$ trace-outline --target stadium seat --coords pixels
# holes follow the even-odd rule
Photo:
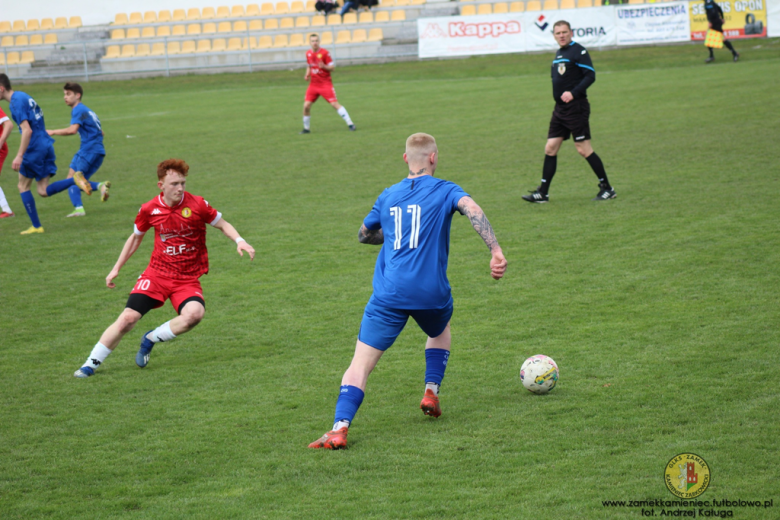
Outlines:
[[[366,30],[362,29],[358,29],[352,32],[352,43],[363,43],[367,41],[367,35]]]
[[[27,35],[21,35],[16,37],[15,41],[15,45],[18,46],[25,46],[29,45],[29,39]]]
[[[117,13],[115,16],[114,25],[124,25],[128,24],[128,18],[126,14],[124,13]]]
[[[139,12],[134,12],[129,14],[129,24],[139,24],[143,23],[143,18],[141,13]]]
[[[405,21],[406,19],[406,14],[404,10],[397,10],[392,12],[391,21]]]
[[[216,17],[216,13],[214,8],[212,7],[204,7],[202,10],[201,19],[205,20],[208,19],[213,19]]]
[[[44,40],[44,44],[57,44],[58,42],[58,38],[56,33],[48,33],[47,35],[46,33]]]
[[[375,23],[378,23],[389,22],[390,17],[390,13],[387,11],[381,11],[376,13],[374,20]]]
[[[172,21],[172,17],[171,12],[170,10],[160,10],[157,16],[157,19],[158,23],[167,23]]]
[[[15,32],[22,32],[26,31],[26,25],[24,21],[22,20],[16,20],[14,21],[13,22],[12,31]]]
[[[117,45],[110,45],[112,46],[108,46],[104,58],[109,59],[118,58],[121,54],[121,50],[119,46]]]
[[[13,47],[14,45],[14,37],[12,36],[4,36],[0,41],[0,47]]]
[[[202,26],[202,34],[213,34],[217,32],[217,27],[215,23],[204,23]]]
[[[268,30],[275,30],[279,29],[278,20],[273,18],[271,19],[266,20],[265,25],[265,29]]]
[[[18,52],[8,52],[7,57],[6,64],[11,65],[18,65],[20,62],[20,53]]]
[[[271,3],[266,2],[261,4],[260,13],[261,16],[270,15],[274,14],[273,4]]]
[[[270,48],[273,46],[273,41],[271,37],[272,36],[265,35],[263,36],[258,37],[257,48],[261,49],[265,49]]]
[[[341,30],[343,31],[338,31],[335,43],[338,44],[346,44],[351,43],[351,35],[350,31],[346,30]]]
[[[263,30],[263,24],[262,20],[251,20],[249,26],[249,31],[259,31]]]
[[[135,45],[129,44],[122,46],[122,52],[121,57],[124,58],[130,58],[135,56]]]
[[[476,15],[476,9],[474,5],[465,5],[460,8],[460,15],[463,16],[472,16]]]
[[[53,19],[49,18],[45,18],[41,20],[40,29],[41,30],[53,30],[54,28],[54,23]]]
[[[360,14],[358,18],[358,23],[363,24],[368,24],[373,23],[373,14],[369,11],[370,12],[366,12],[360,13]]]
[[[274,38],[273,48],[285,48],[289,46],[288,38],[289,37],[285,34],[281,35],[276,35]]]
[[[275,8],[275,14],[288,14],[289,12],[289,5],[287,2],[281,1],[283,2],[277,2]]]
[[[225,39],[215,39],[212,41],[211,52],[225,52],[227,49],[227,44]]]
[[[296,14],[301,13],[303,13],[305,8],[303,2],[301,1],[293,1],[291,4],[290,9],[290,13]]]
[[[296,18],[295,23],[296,28],[306,28],[310,26],[310,21],[308,16],[300,16]]]
[[[341,16],[337,14],[331,14],[327,16],[327,23],[329,26],[336,25],[341,25],[342,21]]]
[[[490,4],[481,4],[478,6],[477,13],[479,15],[487,15],[492,14],[492,5]]]
[[[124,29],[115,29],[111,31],[111,39],[113,40],[124,39],[125,37],[125,33]]]
[[[5,55],[4,53],[0,53],[0,66],[4,66],[5,64]]]
[[[311,19],[311,26],[314,27],[322,26],[326,25],[326,20],[325,16],[321,15],[314,15]]]
[[[410,0],[410,5],[422,5],[426,3],[426,0]]]
[[[577,5],[578,8],[586,8],[593,7],[593,0],[578,0]]]
[[[153,43],[151,49],[150,56],[164,56],[165,54],[165,44],[163,43]]]
[[[217,32],[222,33],[228,33],[233,31],[231,22],[220,22],[217,28]]]
[[[184,9],[175,9],[173,12],[172,17],[172,21],[176,22],[179,21],[185,21],[186,19],[186,13]]]
[[[191,54],[196,52],[196,42],[192,40],[186,40],[188,41],[181,42],[181,53],[184,54]]]
[[[172,35],[175,36],[182,36],[186,35],[186,27],[183,25],[174,25],[172,31]]]
[[[563,9],[574,9],[575,7],[575,0],[561,0],[560,8]]]
[[[80,16],[73,16],[69,18],[68,27],[71,28],[79,28],[83,26],[82,20]]]
[[[259,6],[256,4],[251,4],[247,6],[246,11],[246,16],[249,17],[253,17],[260,16],[261,14]]]
[[[383,32],[381,28],[372,28],[374,29],[370,29],[368,36],[368,41],[371,42],[378,41],[382,41],[383,37]]]
[[[395,0],[395,6],[406,6],[410,5],[410,0]]]
[[[11,26],[10,22],[6,21],[0,21],[0,33],[4,33],[11,32]]]
[[[201,18],[200,8],[189,8],[187,12],[187,20],[200,20]]]
[[[493,13],[496,14],[503,14],[508,13],[508,4],[504,2],[500,2],[493,5]]]
[[[36,19],[32,19],[27,21],[27,31],[36,31],[40,30],[40,25],[39,20]]]
[[[227,50],[230,51],[239,51],[243,49],[242,40],[241,38],[230,38],[228,41],[227,46]]]
[[[541,9],[541,2],[538,0],[530,0],[526,5],[526,9],[529,11],[540,11]]]
[[[246,15],[244,7],[241,5],[233,5],[231,11],[231,17],[236,18],[240,17],[244,17]]]
[[[295,21],[294,19],[290,17],[285,17],[287,18],[282,18],[280,21],[280,28],[283,29],[290,29],[294,27],[295,25]]]
[[[332,32],[323,32],[321,36],[321,45],[325,46],[328,45],[332,45],[333,43],[333,36]]]
[[[126,34],[126,38],[129,39],[139,39],[141,36],[140,29],[138,28],[128,28]]]
[[[244,21],[237,21],[233,23],[233,32],[246,32],[247,30],[247,23]]]
[[[314,0],[308,0],[306,1],[305,10],[307,12],[316,12],[316,1]]]
[[[187,35],[197,35],[201,34],[201,25],[199,24],[189,24],[187,27]]]
[[[510,12],[524,12],[525,10],[525,3],[522,1],[515,1],[510,3]]]
[[[151,49],[149,44],[139,44],[136,49],[135,54],[136,57],[148,57],[151,53]]]
[[[170,37],[171,35],[171,30],[170,26],[158,26],[156,36],[159,37]]]
[[[156,23],[157,23],[157,13],[154,11],[145,11],[143,17],[143,23],[147,24]]]
[[[552,10],[556,10],[559,8],[558,1],[559,0],[544,0],[543,10],[547,11]]]
[[[153,27],[145,27],[142,29],[141,36],[143,38],[154,38],[155,36],[155,28]]]
[[[357,22],[357,15],[354,13],[347,13],[343,16],[342,23],[343,24],[356,24]]]
[[[644,3],[643,0],[629,0],[628,4],[640,4]]]
[[[216,14],[216,18],[229,18],[231,17],[230,8],[226,6],[219,6],[217,9]]]
[[[305,45],[304,42],[304,35],[302,34],[294,34],[290,36],[289,46],[292,47],[300,47]]]
[[[256,49],[258,46],[257,38],[253,37],[248,37],[250,38],[244,38],[242,41],[242,48],[243,50],[250,49]]]
[[[59,17],[55,19],[55,29],[64,29],[68,27],[67,23],[67,19],[64,17]]]
[[[173,42],[169,42],[167,45],[167,54],[170,55],[176,55],[181,53],[181,43],[177,41]]]
[[[23,64],[27,64],[32,63],[35,61],[34,52],[32,51],[23,51],[21,54],[20,63]]]
[[[30,38],[29,45],[33,46],[34,45],[42,45],[43,43],[43,35],[39,34],[35,34],[30,36]]]

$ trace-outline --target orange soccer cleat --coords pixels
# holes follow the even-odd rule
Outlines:
[[[442,413],[439,403],[439,399],[437,395],[430,389],[426,389],[424,396],[420,404],[420,408],[423,410],[424,414],[438,418]]]
[[[348,428],[344,427],[338,430],[332,430],[323,435],[322,437],[308,446],[310,448],[321,448],[333,450],[343,449],[347,447],[347,442]]]

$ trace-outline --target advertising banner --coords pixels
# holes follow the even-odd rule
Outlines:
[[[688,1],[675,2],[616,6],[617,38],[619,45],[633,45],[655,43],[690,41],[691,24]]]
[[[767,19],[766,0],[724,0],[718,2],[724,14],[723,34],[725,39],[734,39],[767,37]],[[701,41],[705,39],[708,26],[708,21],[706,15],[703,0],[690,1],[691,39]]]
[[[770,37],[776,37],[780,36],[780,0],[767,0],[768,5],[767,8],[767,35]]]
[[[615,6],[604,6],[585,9],[569,9],[550,11],[530,11],[525,13],[526,43],[528,51],[553,50],[559,48],[552,34],[554,22],[564,20],[570,23],[573,34],[573,40],[587,48],[616,45],[617,40],[615,22]]]
[[[421,18],[417,20],[418,30],[418,54],[420,58],[490,54],[524,52],[526,48],[522,13],[510,13],[510,14],[429,18]]]

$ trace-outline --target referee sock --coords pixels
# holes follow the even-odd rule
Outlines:
[[[347,421],[347,425],[352,422],[364,398],[364,393],[360,388],[349,385],[342,385],[336,405],[333,430],[339,429],[344,426],[343,421]]]
[[[557,166],[557,155],[553,156],[545,155],[544,163],[543,168],[543,174],[540,186],[540,192],[545,195],[549,194],[548,193],[550,184],[556,172]]]
[[[345,120],[346,124],[349,126],[353,125],[353,123],[345,107],[342,106],[337,112],[340,117]]]
[[[311,116],[303,116],[303,128],[306,130],[310,130],[310,122]]]
[[[732,45],[730,41],[726,40],[723,41],[724,45],[733,53],[731,54],[736,54],[736,52]]]
[[[712,47],[708,47],[709,52],[709,56],[710,58],[714,58],[713,48]]]
[[[608,180],[607,175],[605,171],[604,166],[599,156],[594,152],[586,158],[587,161],[598,178],[601,184],[603,184],[606,189],[611,189],[611,186]]]
[[[27,212],[32,224],[36,228],[40,228],[41,224],[38,216],[35,201],[33,195],[29,190],[20,194],[23,204]]]
[[[172,333],[170,326],[170,320],[158,327],[148,334],[147,334],[146,338],[155,343],[169,341],[175,338],[177,336]]]
[[[98,342],[93,349],[90,355],[86,361],[82,366],[91,368],[94,370],[98,368],[105,360],[112,351],[102,344],[103,343]]]

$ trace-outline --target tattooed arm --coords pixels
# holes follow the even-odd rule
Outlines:
[[[483,211],[477,203],[467,196],[461,198],[458,204],[458,210],[464,215],[468,217],[474,229],[482,238],[488,247],[492,255],[490,264],[491,274],[494,279],[500,279],[504,275],[507,266],[507,262],[499,245],[492,227]]]
[[[363,224],[362,224],[358,234],[358,239],[360,243],[374,245],[383,245],[384,239],[383,232],[381,228],[377,230],[370,230]]]

